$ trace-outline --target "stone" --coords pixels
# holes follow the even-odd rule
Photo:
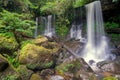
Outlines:
[[[22,79],[23,80],[29,80],[31,75],[33,74],[33,71],[32,71],[28,69],[27,69],[25,65],[20,65],[17,69],[18,73],[21,75]]]
[[[31,75],[30,80],[43,80],[40,76],[39,74],[32,74],[32,77]]]
[[[43,43],[47,42],[48,41],[47,37],[42,36],[37,38],[34,40],[35,45],[36,44],[41,45]]]
[[[34,70],[39,70],[52,67],[55,65],[56,59],[57,58],[56,55],[59,50],[59,47],[55,47],[54,49],[54,47],[51,49],[46,48],[42,46],[40,46],[33,44],[29,43],[23,47],[20,52],[19,61],[21,64],[26,64],[27,66],[27,68]]]
[[[54,75],[52,76],[51,76],[49,80],[65,80],[64,77],[63,77],[59,75]]]
[[[13,69],[15,68],[11,65],[9,63],[6,58],[4,58],[1,54],[0,56],[0,80],[21,80],[21,78],[19,74],[16,70],[17,69]]]
[[[54,75],[55,73],[55,71],[51,69],[46,69],[42,70],[40,74],[41,76]]]
[[[12,53],[12,51],[17,49],[18,45],[18,44],[13,34],[14,33],[0,33],[0,50],[1,54],[4,53],[8,53],[6,54],[11,53]]]

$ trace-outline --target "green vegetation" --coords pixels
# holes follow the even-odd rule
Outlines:
[[[14,52],[14,55],[10,56],[6,54],[3,54],[7,59],[9,63],[15,67],[16,69],[20,64],[16,58],[16,56],[14,56],[18,53]]]
[[[102,80],[119,80],[117,78],[113,77],[106,77]]]
[[[9,75],[4,78],[1,80],[19,80],[17,76],[15,75]]]
[[[112,28],[119,28],[119,24],[114,22],[106,22],[105,25],[106,30],[107,29]]]

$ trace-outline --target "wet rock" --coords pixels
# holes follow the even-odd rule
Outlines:
[[[31,75],[33,74],[33,71],[27,69],[25,65],[20,65],[17,69],[18,73],[21,75],[22,79],[23,80],[29,80]]]
[[[54,75],[52,76],[51,76],[49,80],[65,80],[64,77],[63,77],[59,75]]]
[[[54,75],[55,73],[55,71],[51,69],[45,69],[41,71],[40,74],[41,76]]]
[[[113,73],[120,74],[120,66],[119,62],[120,64],[120,59],[116,59],[113,61],[103,61],[98,63],[99,67],[102,71],[112,72]]]

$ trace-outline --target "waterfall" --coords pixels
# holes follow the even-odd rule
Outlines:
[[[102,13],[100,1],[96,1],[94,2],[93,2],[89,4],[86,5],[85,8],[86,6],[87,16],[87,42],[85,47],[83,51],[83,57],[88,63],[92,60],[96,62],[102,61],[105,60],[112,58],[112,54],[111,56],[110,51],[108,44],[108,41],[105,35],[105,33],[103,23]]]
[[[78,25],[72,24],[72,26],[70,30],[70,37],[75,39],[78,40],[76,39],[81,39],[82,38],[82,34],[81,25]]]
[[[34,35],[35,39],[36,38],[38,34],[38,17],[36,17],[36,25]]]
[[[45,23],[45,28],[44,35],[47,36],[52,37],[55,33],[54,24],[53,24],[55,19],[54,16],[50,15],[46,16],[48,17],[44,17]]]

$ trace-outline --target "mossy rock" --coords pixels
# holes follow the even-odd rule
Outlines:
[[[42,45],[40,44],[44,43],[48,41],[47,37],[41,36],[37,38],[33,41],[35,44]]]
[[[110,76],[108,77],[106,77],[102,80],[119,80],[117,78]]]
[[[9,63],[6,58],[4,58],[1,54],[0,56],[0,67],[2,70],[0,72],[0,80],[21,80],[21,77],[20,76],[13,66],[9,64]]]
[[[44,80],[39,76],[41,75],[36,74],[32,74],[31,78],[29,79],[32,80]]]
[[[7,52],[8,53],[12,51],[10,50],[15,50],[18,46],[18,44],[15,39],[14,35],[11,33],[0,33],[0,51],[4,53],[6,53]]]
[[[22,80],[29,80],[31,75],[33,74],[33,71],[32,71],[28,69],[27,69],[25,65],[20,65],[17,69],[18,72],[21,76]]]
[[[82,66],[79,60],[77,59],[74,60],[65,62],[57,66],[56,69],[57,73],[62,75],[63,74],[67,72],[72,73],[76,73],[79,69],[80,71],[81,66]]]
[[[48,49],[42,46],[40,46],[33,44],[28,43],[28,44],[21,49],[19,58],[19,62],[22,64],[26,64],[28,66],[26,67],[33,70],[37,69],[41,69],[48,68],[52,67],[55,63],[56,60],[54,59],[57,58],[53,55],[59,50],[55,48],[56,49]]]

